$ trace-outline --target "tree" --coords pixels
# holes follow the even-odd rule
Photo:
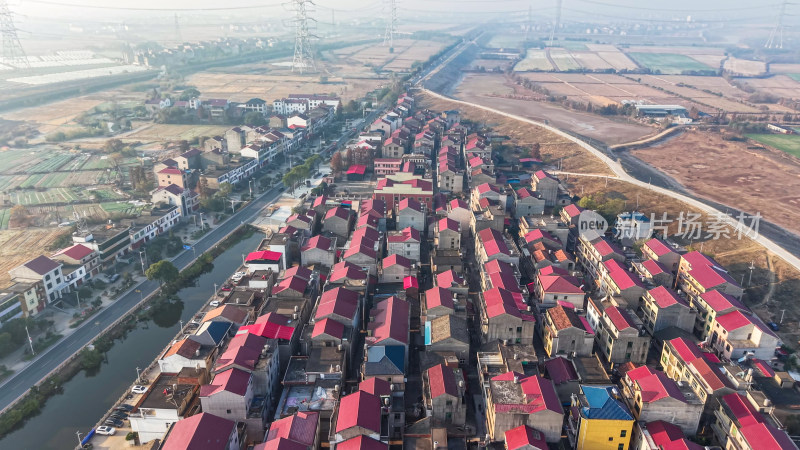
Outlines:
[[[338,174],[342,168],[343,158],[341,152],[337,152],[332,155],[330,162],[331,169],[334,175]]]
[[[253,127],[261,126],[266,125],[267,121],[263,114],[256,111],[252,111],[245,114],[243,120],[245,125]]]
[[[591,195],[589,195],[582,197],[578,202],[578,206],[585,209],[591,210],[595,210],[598,208],[598,204],[593,198]]]
[[[121,152],[125,145],[121,140],[117,139],[110,139],[105,142],[103,149],[107,153],[116,153]]]
[[[227,182],[224,182],[219,185],[219,190],[218,192],[221,197],[226,197],[232,192],[232,188],[233,188],[231,184]]]
[[[187,101],[200,96],[201,95],[200,91],[196,88],[192,86],[189,86],[181,92],[181,95],[179,96],[179,100],[183,101]]]
[[[179,276],[179,271],[169,260],[162,260],[151,265],[145,272],[145,274],[149,280],[158,280],[162,287],[165,282],[169,283],[175,281]]]

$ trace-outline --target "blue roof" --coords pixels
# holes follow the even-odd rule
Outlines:
[[[623,404],[621,400],[615,398],[612,394],[617,388],[614,386],[588,386],[582,385],[581,388],[588,405],[581,408],[581,414],[588,419],[623,420],[634,420],[627,407]]]
[[[231,323],[223,321],[213,321],[208,323],[206,330],[214,342],[218,344],[222,341],[232,325]]]
[[[431,323],[430,321],[426,321],[424,325],[424,335],[425,345],[431,345],[432,340],[431,333]]]
[[[367,351],[367,361],[373,363],[377,363],[381,362],[386,363],[390,363],[402,373],[404,372],[405,350],[404,346],[389,345],[391,346],[377,346],[369,347]]]

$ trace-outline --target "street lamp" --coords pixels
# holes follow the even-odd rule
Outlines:
[[[136,369],[137,377],[137,384],[139,384],[141,383],[140,370],[141,370],[137,365]]]
[[[145,264],[143,256],[144,252],[145,251],[139,251],[140,260],[141,264],[142,272],[143,276],[145,273]]]
[[[78,290],[74,291],[76,292],[77,304],[79,310],[81,308],[80,299],[80,295]]]
[[[215,296],[217,293],[217,285],[218,284],[214,283],[214,290],[213,292]]]
[[[253,195],[253,188],[254,182],[251,178],[248,183],[250,191],[250,198],[252,201]]]

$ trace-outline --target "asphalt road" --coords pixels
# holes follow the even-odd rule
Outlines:
[[[0,384],[0,410],[4,409],[76,352],[96,338],[98,334],[132,309],[145,297],[154,292],[158,287],[158,281],[145,281],[135,286],[78,328],[71,334],[38,355],[33,362]],[[219,243],[225,236],[255,216],[265,206],[275,201],[280,194],[282,184],[278,184],[239,210],[228,220],[221,225],[213,229],[195,243],[195,251],[185,250],[171,261],[181,270],[190,264],[193,259]],[[141,294],[135,291],[141,289]]]

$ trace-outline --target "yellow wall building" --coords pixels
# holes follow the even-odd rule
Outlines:
[[[634,418],[623,401],[618,389],[614,386],[582,386],[579,395],[573,395],[571,412],[568,422],[569,437],[572,444],[579,450],[628,450],[634,423]]]

